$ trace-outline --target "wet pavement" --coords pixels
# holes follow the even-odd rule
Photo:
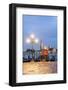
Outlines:
[[[57,62],[56,61],[52,61],[46,62],[48,61],[44,61],[36,62],[32,61],[30,62],[24,62],[23,65],[23,73],[24,75],[33,74],[44,74],[57,73]]]

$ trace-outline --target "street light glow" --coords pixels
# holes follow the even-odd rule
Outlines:
[[[35,37],[36,36],[32,33],[30,36],[31,39],[34,39]]]
[[[35,39],[35,35],[33,33],[31,34],[30,35],[26,40],[26,43],[36,44],[35,43],[37,44],[39,41],[36,37]]]
[[[28,37],[26,40],[26,43],[30,43],[30,39]]]
[[[35,43],[38,43],[40,41],[37,39],[35,39]]]

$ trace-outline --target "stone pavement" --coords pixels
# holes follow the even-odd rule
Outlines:
[[[36,62],[33,61],[29,62],[24,62],[23,65],[23,73],[24,75],[33,74],[46,74],[57,73],[57,62],[55,61],[50,61],[48,62],[44,61]]]

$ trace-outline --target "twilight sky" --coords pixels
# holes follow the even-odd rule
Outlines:
[[[40,42],[40,40],[42,40],[45,46],[49,47],[50,46],[54,48],[57,48],[57,17],[55,16],[38,16],[28,15],[24,15],[23,18],[23,20],[22,20],[24,24],[24,28],[23,26],[24,32],[23,30],[24,34],[24,42],[23,40],[24,44],[24,50],[29,49],[27,48],[31,48],[31,44],[26,43],[26,39],[30,36],[31,33],[34,33],[36,38],[38,38]],[[36,44],[34,46],[33,45],[34,49],[39,49],[40,47],[40,43]]]

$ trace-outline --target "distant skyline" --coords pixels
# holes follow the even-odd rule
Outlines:
[[[57,48],[57,16],[39,16],[27,15],[23,15],[25,16],[21,16],[23,17],[22,22],[24,23],[23,26],[24,24],[23,28],[23,32],[24,34],[23,33],[24,37],[24,42],[23,40],[24,46],[24,50],[29,49],[31,49],[31,44],[27,44],[26,42],[26,38],[28,38],[31,33],[34,33],[37,39],[38,37],[39,41],[42,40],[45,46],[49,47],[50,46],[53,48]],[[40,43],[34,45],[34,49],[40,49]]]

